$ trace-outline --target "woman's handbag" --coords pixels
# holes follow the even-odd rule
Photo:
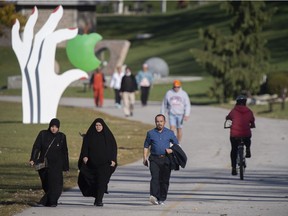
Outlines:
[[[37,171],[42,169],[48,167],[48,161],[46,157],[44,158],[44,162],[41,162],[37,161],[34,166],[35,170]]]
[[[36,171],[38,171],[44,168],[47,168],[48,166],[48,161],[46,156],[48,152],[48,151],[50,148],[55,139],[55,136],[54,138],[49,145],[45,153],[44,157],[44,161],[42,162],[39,161],[39,159],[35,162],[34,167]]]

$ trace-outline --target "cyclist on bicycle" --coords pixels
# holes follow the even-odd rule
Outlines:
[[[232,124],[230,130],[231,153],[230,154],[232,169],[232,175],[237,175],[236,164],[237,156],[237,152],[238,148],[239,138],[243,138],[243,141],[246,147],[246,153],[245,157],[250,159],[251,155],[250,147],[251,145],[251,138],[252,134],[251,132],[251,128],[255,128],[255,119],[253,113],[246,105],[247,98],[243,95],[239,95],[236,99],[236,104],[235,106],[226,117],[226,120],[231,120]]]

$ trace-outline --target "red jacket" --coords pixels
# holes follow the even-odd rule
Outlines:
[[[94,90],[98,89],[102,89],[104,88],[104,84],[105,80],[104,75],[103,76],[102,72],[95,72],[93,75],[92,79],[93,87]]]
[[[232,121],[232,125],[230,131],[230,136],[233,137],[250,137],[252,136],[251,132],[251,128],[254,128],[255,126],[255,119],[253,113],[249,108],[244,105],[235,105],[235,106],[230,112],[226,118]]]

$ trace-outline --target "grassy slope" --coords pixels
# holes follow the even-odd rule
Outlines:
[[[124,17],[116,16],[99,16],[97,19],[98,27],[97,31],[107,39],[127,39],[132,42],[132,44],[127,57],[127,62],[131,67],[133,71],[138,70],[141,64],[150,57],[158,57],[162,58],[169,64],[170,74],[197,75],[203,75],[204,71],[194,60],[189,52],[192,47],[199,47],[198,29],[209,24],[213,24],[220,23],[220,25],[227,23],[225,15],[213,4],[210,6],[192,10],[186,10],[180,13],[179,12],[169,13],[165,15],[160,14],[151,16],[137,16],[132,19],[128,16]],[[150,33],[154,35],[151,39],[143,40],[137,40],[136,36],[141,33]]]
[[[164,16],[160,14],[159,15],[147,16],[128,17],[118,16],[98,16],[97,21],[98,25],[97,32],[107,39],[127,39],[131,41],[132,45],[127,58],[127,63],[131,66],[134,71],[139,69],[139,65],[148,58],[156,56],[163,58],[169,65],[171,74],[198,75],[206,74],[203,70],[193,59],[189,52],[190,48],[201,47],[201,42],[198,37],[198,32],[199,28],[204,28],[210,25],[215,25],[224,32],[228,30],[229,24],[229,18],[224,11],[220,10],[217,3],[213,3],[204,7],[200,7],[179,12],[169,13]],[[285,70],[288,66],[286,61],[288,54],[287,43],[284,42],[288,35],[288,23],[286,22],[288,13],[288,4],[285,2],[279,2],[277,3],[269,3],[270,7],[277,6],[279,11],[273,16],[271,23],[267,23],[263,32],[263,36],[265,40],[269,40],[267,46],[271,51],[271,63],[277,68],[274,70]],[[151,33],[155,36],[147,40],[136,40],[136,35],[140,33]]]

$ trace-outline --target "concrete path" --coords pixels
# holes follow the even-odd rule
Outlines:
[[[150,173],[148,169],[142,165],[141,160],[129,165],[118,167],[109,184],[109,194],[104,196],[104,208],[93,207],[94,198],[84,198],[77,187],[63,193],[61,197],[57,208],[29,208],[16,216],[26,216],[30,215],[41,216],[59,215],[64,216],[88,216],[92,215],[111,216],[128,216],[132,215],[147,216],[189,215],[200,216],[210,216],[214,215],[223,216],[288,216],[288,120],[276,120],[256,117],[256,127],[253,131],[252,146],[252,158],[248,160],[248,166],[245,173],[245,180],[241,181],[238,176],[231,176],[229,153],[230,154],[229,131],[223,129],[224,118],[228,114],[228,110],[203,106],[192,106],[190,121],[185,122],[182,146],[189,157],[187,167],[178,171],[173,171],[170,183],[168,198],[165,206],[153,206],[148,202]],[[134,116],[129,119],[153,124],[154,116],[160,111],[160,103],[151,103],[146,107],[141,107],[138,101],[136,105]],[[93,99],[71,98],[62,98],[59,104],[67,106],[78,106],[94,109]],[[123,110],[115,109],[111,100],[105,100],[105,104],[101,111],[114,116],[124,117]],[[1,97],[0,100],[18,101],[15,97]]]

